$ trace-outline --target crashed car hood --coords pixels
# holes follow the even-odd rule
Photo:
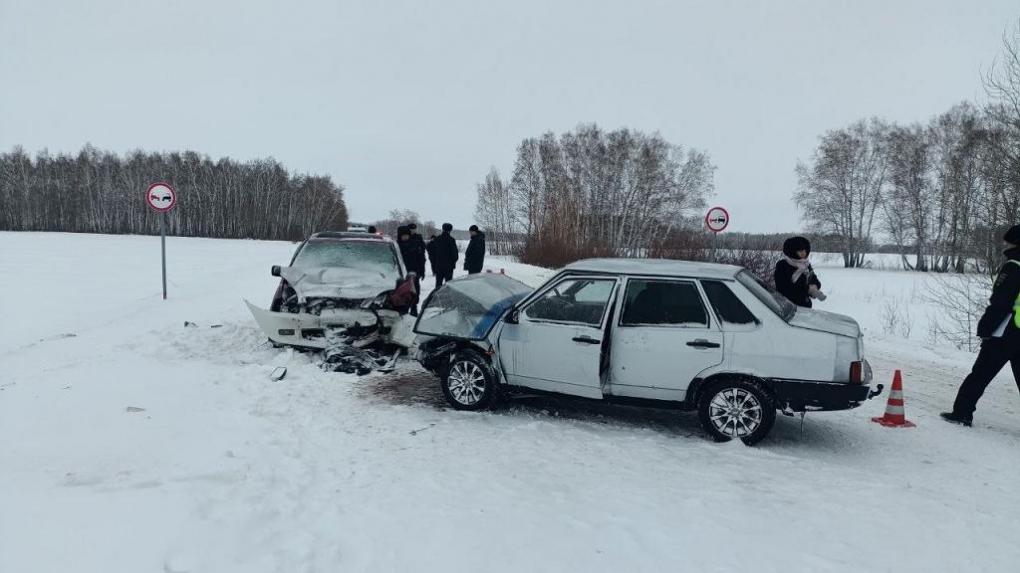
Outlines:
[[[788,323],[793,326],[855,338],[859,337],[861,333],[858,323],[851,317],[839,314],[806,308],[798,308]]]
[[[319,298],[366,299],[373,298],[384,292],[393,290],[399,277],[396,273],[359,269],[336,267],[317,267],[313,268],[297,267],[285,267],[280,270],[280,275],[295,291],[300,299]]]
[[[478,274],[451,281],[430,295],[423,308],[414,329],[415,333],[436,336],[476,340],[484,339],[506,311],[533,291],[531,287],[501,274]]]

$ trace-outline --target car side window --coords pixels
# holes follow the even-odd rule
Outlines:
[[[600,326],[613,290],[614,280],[608,279],[569,279],[563,280],[525,308],[524,314],[528,319],[558,322],[577,323],[595,326]]]
[[[702,286],[712,306],[720,320],[726,323],[742,325],[757,324],[758,320],[729,287],[721,281],[702,280]]]
[[[621,326],[670,326],[709,327],[709,317],[696,284],[689,281],[674,281],[633,279],[628,282],[621,322]]]

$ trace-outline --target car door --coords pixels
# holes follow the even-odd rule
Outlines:
[[[724,336],[707,309],[701,289],[694,279],[627,278],[619,305],[619,319],[614,322],[610,364],[609,391],[616,395],[681,401],[690,382],[704,370],[722,363]]]
[[[510,384],[531,388],[593,398],[602,398],[602,377],[600,368],[603,350],[606,346],[603,335],[612,300],[616,292],[618,280],[614,277],[596,276],[567,276],[560,279],[525,303],[504,326],[499,335],[498,346],[503,369]]]

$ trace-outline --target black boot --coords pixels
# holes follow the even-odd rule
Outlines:
[[[944,412],[939,415],[945,420],[945,421],[967,427],[972,427],[972,418],[951,412]]]

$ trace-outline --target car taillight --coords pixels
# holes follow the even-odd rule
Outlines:
[[[850,384],[862,384],[864,376],[863,375],[863,363],[860,361],[855,361],[851,363],[850,370]]]

